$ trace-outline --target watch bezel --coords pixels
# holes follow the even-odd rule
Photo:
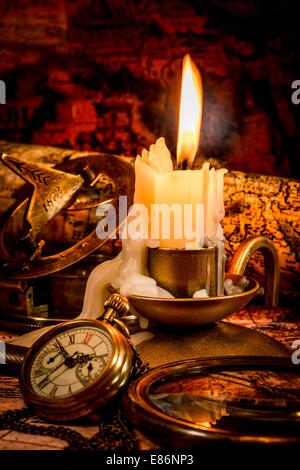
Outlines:
[[[118,329],[108,322],[99,320],[74,320],[66,324],[58,325],[46,333],[34,343],[26,355],[21,369],[20,382],[21,392],[24,400],[27,405],[33,407],[37,415],[52,421],[70,421],[88,415],[109,401],[127,382],[131,372],[133,352],[128,341]],[[36,393],[32,386],[30,376],[31,368],[34,360],[38,353],[45,347],[47,343],[58,335],[63,333],[81,327],[91,327],[99,329],[109,335],[112,346],[112,351],[109,360],[100,377],[80,390],[69,396],[65,397],[56,397],[52,398],[44,397]]]

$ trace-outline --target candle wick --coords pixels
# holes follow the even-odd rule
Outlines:
[[[180,170],[186,170],[190,168],[189,160],[188,159],[184,159],[182,160],[178,163],[177,169],[178,168]]]

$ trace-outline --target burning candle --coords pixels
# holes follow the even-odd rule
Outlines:
[[[158,239],[160,248],[180,248],[193,249],[202,247],[206,236],[213,244],[217,245],[219,240],[223,240],[223,234],[220,222],[224,215],[223,192],[223,175],[228,170],[224,169],[217,170],[213,169],[209,170],[209,164],[205,163],[201,170],[193,170],[189,169],[198,150],[203,106],[203,96],[202,83],[199,71],[188,54],[183,61],[181,93],[177,150],[177,167],[182,168],[173,170],[172,160],[163,138],[158,139],[156,144],[150,146],[149,152],[144,149],[141,156],[137,156],[135,168],[136,182],[134,200],[135,204],[142,204],[146,206],[150,219],[148,234],[149,239]]]
[[[137,291],[137,287],[147,296],[153,291],[155,296],[170,297],[168,293],[159,288],[147,275],[147,245],[154,238],[161,248],[178,248],[193,249],[202,247],[208,242],[218,248],[218,264],[217,295],[223,295],[224,252],[223,231],[220,222],[224,215],[223,190],[223,177],[227,169],[209,169],[209,164],[205,163],[201,170],[191,170],[190,167],[198,149],[202,114],[202,84],[199,72],[189,56],[185,56],[183,65],[181,95],[177,149],[177,167],[182,168],[174,170],[170,153],[162,137],[157,140],[155,144],[151,145],[149,151],[145,149],[136,157],[135,172],[136,179],[134,199],[134,207],[144,207],[142,220],[147,225],[147,230],[141,230],[147,237],[126,236],[126,229],[122,235],[122,250],[117,257],[96,267],[89,276],[81,316],[85,318],[93,317],[94,312],[102,311],[107,288],[110,284],[125,296]],[[167,210],[167,224],[165,215],[164,210]]]

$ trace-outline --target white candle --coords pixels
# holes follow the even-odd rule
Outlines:
[[[148,238],[159,238],[159,247],[174,248],[194,248],[202,247],[205,234],[213,243],[218,239],[222,239],[223,235],[220,222],[224,215],[223,190],[223,177],[226,169],[209,169],[209,163],[205,163],[201,170],[168,170],[172,165],[171,156],[162,137],[152,147],[152,152],[143,150],[143,158],[137,157],[135,168],[136,179],[134,200],[134,204],[144,204],[147,208],[149,217]],[[177,239],[175,235],[179,217],[170,217],[170,236],[167,238],[163,236],[163,223],[169,222],[156,217],[158,205],[168,205],[170,215],[175,203],[181,210],[182,236]],[[164,170],[159,164],[160,158],[164,159]],[[192,239],[187,236],[195,231],[195,235]],[[189,205],[189,211],[185,206]]]

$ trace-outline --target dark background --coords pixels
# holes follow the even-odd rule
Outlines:
[[[300,107],[291,103],[292,82],[300,78],[300,16],[297,10],[297,2],[282,0],[181,0],[175,1],[83,0],[0,0],[0,78],[7,83],[7,105],[0,105],[0,139],[38,144],[107,151],[134,156],[161,136],[165,136],[169,147],[175,152],[177,134],[178,102],[182,56],[188,52],[201,70],[204,86],[204,119],[201,135],[200,151],[207,157],[219,158],[231,169],[298,178],[300,174],[299,166],[300,136]]]

